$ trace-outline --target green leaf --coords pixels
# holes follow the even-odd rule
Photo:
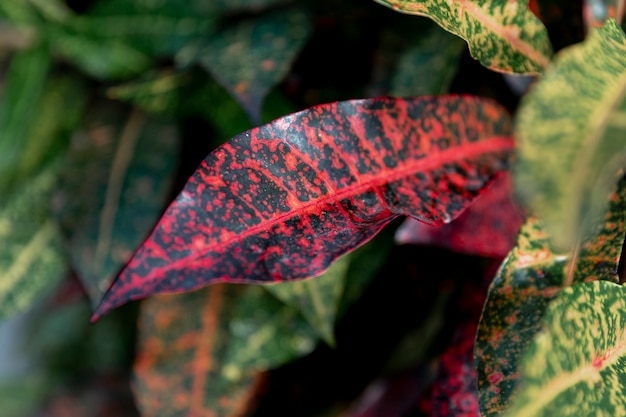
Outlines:
[[[507,257],[491,285],[477,334],[475,351],[481,412],[483,416],[496,416],[511,403],[514,388],[519,377],[519,364],[523,353],[535,334],[540,330],[541,320],[548,305],[560,290],[573,284],[593,280],[618,281],[617,268],[626,229],[626,180],[622,179],[619,184],[618,191],[609,198],[610,203],[604,219],[590,237],[583,240],[576,256],[562,256],[552,251],[549,242],[549,236],[536,218],[530,218],[520,231],[517,245]]]
[[[626,339],[624,328],[626,321],[626,294],[623,287],[609,282],[598,281],[579,284],[563,290],[550,305],[542,324],[542,330],[533,340],[523,358],[521,369],[521,383],[510,411],[505,415],[509,417],[522,416],[561,416],[565,417],[603,415],[617,416],[626,414],[626,397],[622,394],[626,388],[626,374],[624,364],[626,360]]]
[[[50,215],[49,204],[52,191],[56,181],[60,163],[55,163],[46,167],[29,182],[23,185],[12,195],[3,199],[0,206],[0,319],[24,310],[54,287],[66,271],[66,264],[59,232]]]
[[[534,87],[522,102],[516,124],[516,135],[519,147],[518,164],[515,174],[518,191],[543,220],[557,250],[571,250],[581,234],[586,232],[602,212],[605,202],[604,196],[610,194],[615,172],[625,163],[626,130],[626,35],[613,20],[604,27],[593,31],[584,43],[564,50],[558,54],[554,65]]]
[[[446,30],[462,38],[468,42],[471,55],[485,66],[493,70],[508,73],[536,74],[542,71],[549,63],[552,52],[546,29],[528,8],[527,2],[515,0],[464,0],[374,0],[399,12],[429,17]]]
[[[294,309],[280,302],[261,287],[244,285],[217,284],[192,293],[151,297],[142,304],[139,325],[140,332],[138,353],[135,365],[135,390],[139,409],[146,415],[157,415],[165,417],[187,415],[204,415],[235,416],[248,406],[249,394],[259,371],[275,367],[310,351],[314,346],[315,332]]]
[[[311,27],[307,13],[297,9],[290,9],[283,11],[269,13],[243,20],[211,37],[203,46],[198,58],[201,65],[236,98],[255,123],[260,123],[262,102],[269,90],[287,74],[292,63],[310,35]]]
[[[55,211],[65,235],[73,265],[92,301],[97,304],[119,270],[126,262],[157,221],[167,203],[176,169],[178,149],[178,132],[176,126],[169,122],[148,117],[139,111],[125,111],[106,103],[101,103],[98,107],[93,108],[86,122],[86,130],[75,135],[66,163],[55,200]]]
[[[403,97],[427,95],[437,95],[447,93],[455,75],[461,55],[464,50],[464,44],[460,39],[437,27],[433,27],[413,39],[410,47],[406,49],[399,59],[396,70],[391,79],[390,95],[398,97]]]
[[[344,289],[348,268],[350,264],[351,254],[340,258],[324,273],[314,279],[292,282],[265,285],[264,288],[285,303],[297,309],[326,342],[330,345],[334,345],[334,326],[337,315],[340,300]]]

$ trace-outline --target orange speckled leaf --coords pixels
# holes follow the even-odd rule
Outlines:
[[[528,7],[527,1],[507,0],[374,0],[399,12],[429,17],[446,30],[466,40],[473,57],[492,70],[508,73],[536,74],[540,72],[549,64],[552,52],[546,29]]]
[[[260,287],[241,285],[218,284],[192,293],[152,297],[142,304],[139,326],[139,345],[135,368],[135,392],[138,405],[144,417],[213,416],[239,416],[253,408],[256,384],[260,382],[261,372],[309,352],[314,346],[315,332],[294,309],[283,304]]]

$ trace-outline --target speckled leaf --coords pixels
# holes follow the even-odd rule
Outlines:
[[[499,177],[459,218],[448,224],[436,227],[425,224],[414,219],[409,218],[396,230],[395,241],[400,244],[416,244],[441,246],[458,252],[491,257],[505,257],[514,245],[518,231],[524,220],[523,210],[515,203],[512,196],[511,176],[507,173]]]
[[[606,196],[610,193],[615,173],[624,162],[626,143],[626,37],[622,30],[613,20],[604,27],[593,31],[585,42],[562,51],[556,58],[554,67],[544,75],[522,102],[517,119],[516,130],[519,148],[519,161],[515,175],[517,190],[543,220],[558,250],[572,249],[581,233],[585,233],[602,212]]]
[[[473,363],[474,340],[477,327],[477,322],[467,321],[457,331],[452,343],[440,357],[440,363],[433,391],[433,404],[432,417],[480,417],[477,388],[476,387],[476,374]]]
[[[55,211],[66,237],[71,259],[74,267],[92,301],[97,305],[120,269],[130,258],[133,252],[154,226],[164,209],[171,191],[172,180],[175,173],[178,148],[178,132],[174,125],[165,121],[157,121],[136,110],[126,111],[107,103],[100,103],[91,109],[83,130],[75,134],[55,199]]]
[[[493,101],[469,97],[446,96],[434,98],[400,99],[383,98],[339,102],[317,106],[279,119],[236,136],[206,158],[106,295],[94,318],[125,302],[160,293],[189,291],[215,282],[281,282],[320,275],[337,257],[367,242],[388,222],[400,215],[410,215],[436,225],[454,219],[487,184],[495,174],[507,167],[513,147],[507,113]]]
[[[567,46],[583,41],[584,37],[583,20],[582,22],[583,10],[582,1],[560,0],[537,0],[536,3],[538,10],[539,16],[546,27],[553,47],[557,51]]]
[[[259,286],[220,284],[187,294],[151,297],[142,304],[139,325],[139,345],[135,368],[135,389],[138,405],[143,415],[164,417],[206,415],[238,417],[254,401],[252,389],[259,372],[282,364],[311,350],[314,346],[314,331],[294,309],[283,304]]]
[[[28,308],[36,300],[56,285],[66,271],[66,262],[62,247],[61,236],[50,214],[49,203],[58,172],[59,163],[49,165],[27,183],[20,186],[18,190],[0,202],[0,319]]]
[[[514,401],[506,417],[538,416],[557,416],[567,417],[590,416],[618,416],[626,414],[626,397],[622,394],[626,388],[626,338],[625,334],[626,318],[626,294],[623,287],[607,281],[596,281],[576,285],[563,290],[550,305],[543,320],[541,332],[535,337],[524,355],[521,365],[520,389],[516,393]]]
[[[465,0],[374,0],[399,12],[429,17],[443,28],[467,41],[472,55],[488,68],[507,73],[535,74],[540,72],[550,63],[551,49],[546,29],[528,8],[526,1],[510,0]]]
[[[609,208],[603,221],[589,238],[583,240],[575,258],[556,254],[550,248],[548,235],[536,218],[530,218],[520,231],[517,246],[511,252],[501,267],[490,288],[479,326],[475,352],[482,416],[498,416],[510,403],[513,389],[519,377],[518,367],[521,356],[534,336],[540,330],[540,322],[549,303],[562,288],[585,281],[600,280],[618,281],[617,268],[626,230],[626,189],[624,180],[621,180],[618,193],[611,195]]]
[[[211,73],[215,79],[227,89],[240,103],[256,124],[260,122],[262,102],[268,91],[286,75],[292,63],[310,35],[311,27],[308,15],[299,9],[271,13],[244,20],[218,33],[209,39],[199,54],[199,63]]]
[[[350,261],[350,254],[340,258],[325,272],[315,279],[293,282],[287,282],[267,285],[265,289],[287,304],[299,310],[302,315],[328,344],[334,345],[334,326],[338,311],[340,301],[344,288]]]

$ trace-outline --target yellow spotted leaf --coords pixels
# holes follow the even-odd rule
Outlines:
[[[604,27],[593,31],[584,43],[565,49],[557,55],[554,66],[544,75],[522,102],[516,124],[519,154],[515,178],[518,192],[545,223],[556,250],[563,251],[572,249],[581,235],[592,225],[605,206],[605,198],[615,183],[614,176],[626,156],[626,36],[615,21],[609,21]]]
[[[548,307],[560,291],[574,284],[597,280],[618,282],[617,269],[626,230],[626,178],[619,182],[617,192],[609,196],[609,207],[603,219],[588,237],[583,239],[576,255],[562,255],[553,251],[550,245],[548,234],[536,218],[530,218],[521,228],[516,246],[508,255],[490,286],[476,338],[475,355],[481,413],[483,417],[499,416],[503,410],[507,409],[515,397],[514,390],[520,376],[519,369],[521,358],[534,337],[541,330],[541,321]]]
[[[548,308],[541,331],[534,339],[525,354],[521,366],[521,383],[512,406],[506,416],[511,417],[531,416],[535,417],[550,416],[572,417],[585,416],[619,416],[626,415],[626,361],[626,290],[621,286],[607,281],[596,281],[576,285],[563,290]]]
[[[507,73],[538,74],[549,64],[552,53],[551,47],[546,29],[536,16],[528,8],[527,1],[509,0],[374,0],[399,12],[429,17],[443,28],[467,41],[472,56],[488,68],[497,71]]]

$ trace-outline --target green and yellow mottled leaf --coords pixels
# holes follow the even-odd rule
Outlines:
[[[67,270],[66,261],[62,248],[61,236],[50,214],[50,200],[60,166],[58,162],[49,165],[27,183],[20,186],[18,190],[0,202],[0,319],[24,310],[54,287],[59,281]]]
[[[71,260],[76,271],[92,301],[97,304],[119,270],[128,260],[134,251],[155,224],[165,207],[176,171],[176,163],[179,147],[178,132],[175,125],[165,120],[155,120],[136,110],[124,110],[107,103],[100,103],[91,109],[83,130],[74,136],[55,198],[55,212],[65,235]]]
[[[471,55],[485,66],[493,70],[508,73],[536,74],[541,72],[549,63],[552,52],[546,29],[529,9],[526,1],[510,0],[397,0],[374,0],[399,12],[429,17],[446,30],[462,38],[468,42]]]
[[[282,303],[259,286],[217,284],[192,293],[151,297],[141,305],[139,347],[135,366],[136,398],[142,415],[165,417],[198,415],[239,416],[248,406],[255,379],[260,371],[275,367],[311,351],[314,346],[315,332],[295,309]]]
[[[603,220],[589,238],[583,240],[575,257],[560,255],[551,249],[548,235],[537,218],[529,218],[520,231],[517,244],[500,268],[490,287],[487,301],[484,307],[477,335],[475,352],[481,412],[483,416],[496,416],[510,404],[519,375],[519,365],[523,352],[540,328],[541,320],[548,305],[561,290],[575,283],[596,280],[618,281],[617,268],[626,230],[626,180],[622,179],[619,184],[617,193],[611,195],[609,207]]]
[[[313,279],[295,282],[289,282],[265,285],[264,288],[286,304],[298,309],[303,316],[328,344],[334,345],[334,326],[337,315],[339,304],[344,288],[351,256],[348,254],[334,262],[325,273]]]
[[[236,98],[255,123],[260,123],[262,102],[269,90],[287,74],[292,63],[310,35],[311,27],[307,13],[299,9],[287,9],[287,10],[265,14],[241,21],[216,34],[207,40],[199,54],[199,63],[222,85]]]
[[[558,250],[571,250],[581,234],[587,231],[602,211],[606,201],[604,197],[610,193],[617,170],[625,162],[626,132],[626,37],[615,21],[609,21],[605,27],[593,31],[584,43],[564,50],[557,55],[554,65],[534,87],[522,102],[516,124],[516,135],[519,147],[518,164],[515,175],[518,192],[543,220]]]
[[[562,291],[550,305],[543,320],[541,332],[535,337],[524,355],[521,365],[520,386],[507,417],[531,416],[535,417],[550,416],[576,417],[581,416],[615,416],[626,415],[626,397],[622,394],[626,388],[626,293],[623,287],[610,282],[594,281],[575,285]]]

